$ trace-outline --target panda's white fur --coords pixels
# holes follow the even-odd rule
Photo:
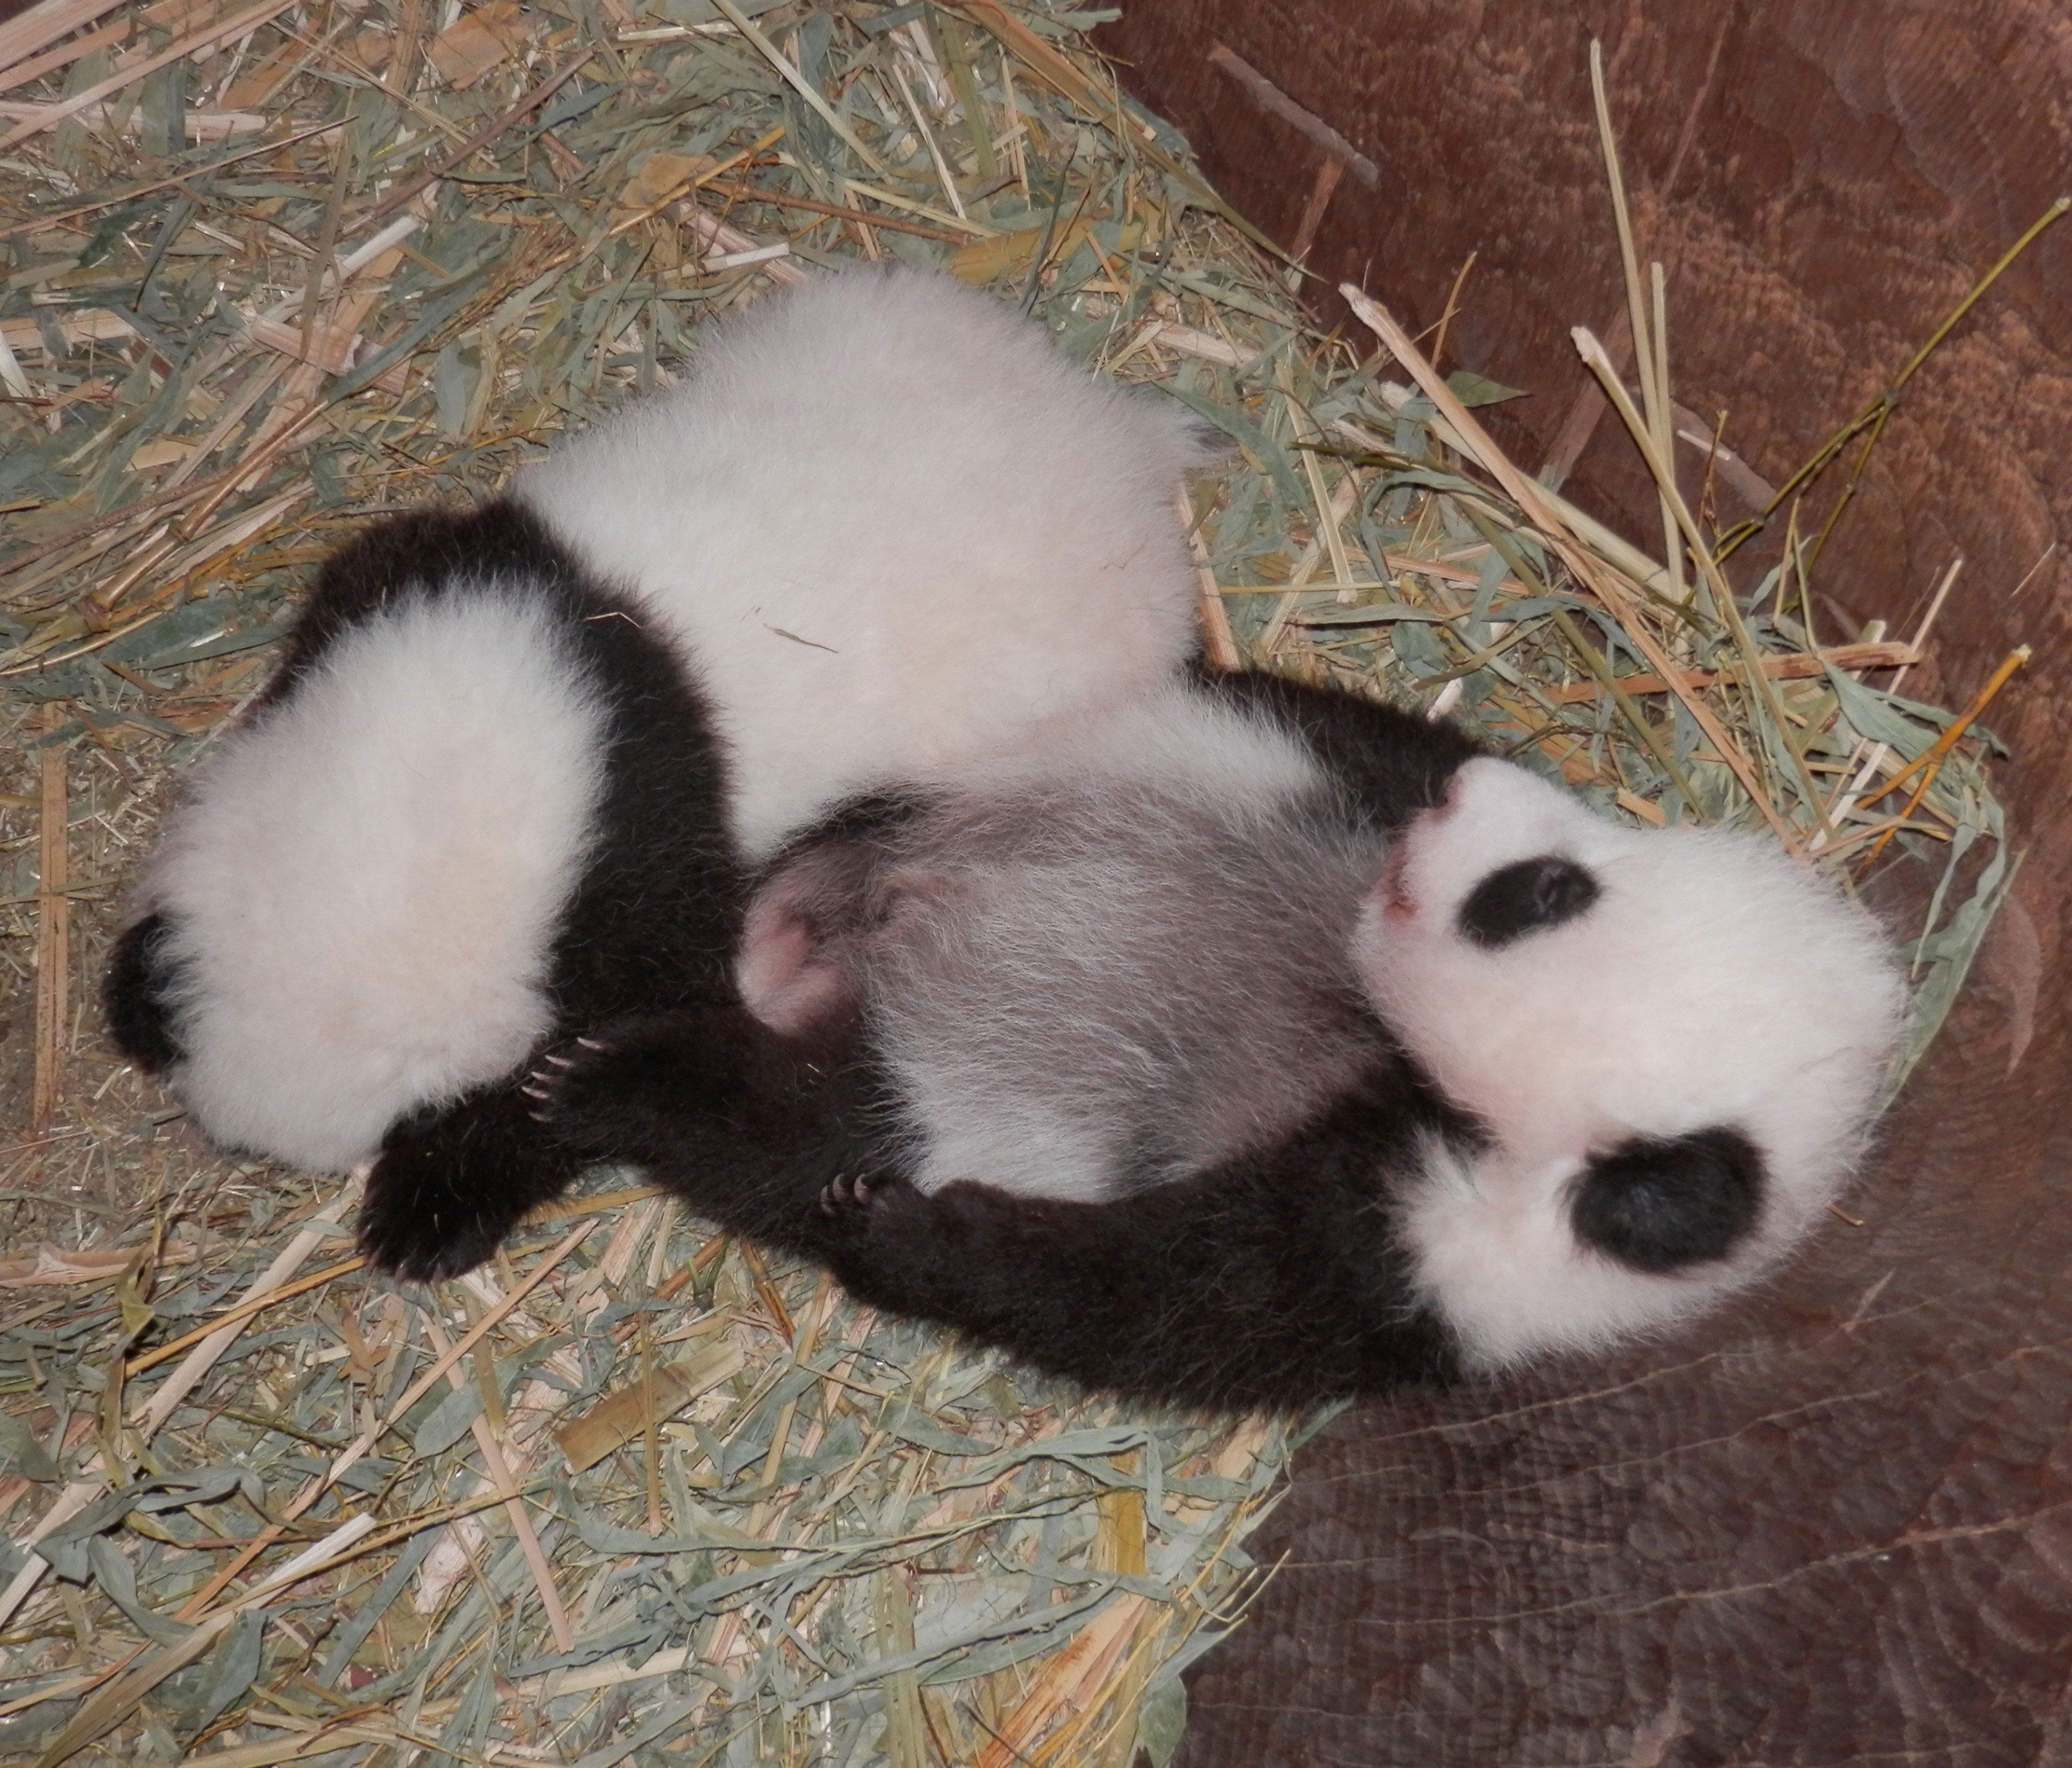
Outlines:
[[[1203,458],[1184,410],[1100,383],[1054,349],[1039,326],[941,274],[898,269],[848,271],[800,287],[717,332],[683,385],[619,413],[520,477],[512,488],[595,573],[643,602],[697,662],[717,721],[734,758],[736,835],[758,853],[830,803],[861,790],[934,778],[1062,729],[1092,707],[1133,696],[1170,675],[1194,644],[1194,582],[1171,504],[1179,472]]]
[[[1772,1264],[1832,1199],[1859,1154],[1901,1018],[1904,989],[1889,952],[1868,915],[1766,837],[1716,830],[1632,830],[1595,816],[1574,797],[1512,764],[1481,759],[1458,771],[1445,804],[1411,824],[1363,918],[1355,958],[1378,1005],[1450,1097],[1489,1126],[1493,1145],[1478,1157],[1434,1146],[1404,1227],[1423,1290],[1482,1360],[1503,1363],[1544,1349],[1591,1347],[1695,1310]],[[1667,1138],[1720,1125],[1740,1129],[1760,1150],[1766,1178],[1756,1231],[1726,1260],[1662,1277],[1631,1270],[1575,1243],[1565,1204],[1585,1158],[1634,1136]],[[1594,876],[1601,894],[1582,915],[1492,950],[1463,936],[1457,917],[1473,886],[1501,866],[1548,853],[1577,860]]]
[[[543,987],[554,923],[579,874],[602,783],[602,707],[544,607],[495,581],[376,615],[340,639],[288,697],[225,738],[195,775],[149,877],[148,905],[166,916],[182,1057],[170,1079],[213,1139],[319,1170],[342,1170],[372,1157],[393,1119],[497,1077],[520,1061],[553,1022]]]

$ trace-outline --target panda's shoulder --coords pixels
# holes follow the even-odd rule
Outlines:
[[[469,509],[425,509],[393,515],[366,527],[327,557],[296,620],[268,699],[278,699],[310,665],[351,632],[384,613],[415,602],[429,604],[492,581],[508,586],[523,582],[562,600],[579,600],[584,593],[581,572],[573,557],[536,515],[511,499],[498,498]]]
[[[1391,827],[1440,802],[1455,771],[1483,750],[1458,726],[1350,693],[1314,686],[1260,669],[1226,673],[1203,669],[1196,678],[1203,692],[1223,704],[1239,708],[1283,730],[1301,743],[1330,779],[1368,814]]]

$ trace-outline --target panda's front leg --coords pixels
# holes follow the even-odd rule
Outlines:
[[[1392,1230],[1368,1182],[1339,1183],[1332,1153],[1371,1171],[1359,1139],[1334,1150],[1328,1129],[1206,1173],[1100,1202],[1032,1198],[965,1181],[925,1193],[907,1182],[845,1178],[829,1186],[822,1205],[832,1223],[823,1257],[851,1292],[879,1305],[959,1328],[1037,1367],[1092,1387],[1163,1402],[1278,1410],[1445,1377],[1453,1365],[1448,1338],[1393,1268]]]
[[[547,1055],[527,1083],[536,1119],[559,1143],[588,1159],[624,1161],[646,1167],[657,1181],[726,1229],[824,1260],[832,1223],[820,1207],[820,1194],[841,1174],[882,1170],[886,1155],[869,1127],[882,1117],[880,1090],[870,1065],[852,1049],[799,1044],[779,1037],[740,1006],[719,1005],[614,1022]]]

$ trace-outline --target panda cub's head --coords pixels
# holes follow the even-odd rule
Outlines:
[[[1637,831],[1603,820],[1567,793],[1511,763],[1482,758],[1461,767],[1445,801],[1406,829],[1358,927],[1355,960],[1375,1004],[1448,1096],[1482,1121],[1488,1144],[1475,1154],[1435,1149],[1404,1221],[1420,1288],[1479,1361],[1500,1364],[1544,1349],[1597,1345],[1694,1310],[1782,1257],[1834,1195],[1860,1151],[1901,1021],[1904,993],[1892,957],[1870,917],[1766,838],[1715,830]]]

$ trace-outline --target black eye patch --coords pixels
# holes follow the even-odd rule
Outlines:
[[[1574,1185],[1570,1221],[1577,1240],[1635,1270],[1659,1274],[1725,1258],[1753,1231],[1760,1212],[1766,1176],[1761,1155],[1745,1135],[1721,1126],[1670,1139],[1634,1138],[1592,1160]]]
[[[1529,933],[1559,926],[1589,910],[1601,893],[1596,878],[1579,863],[1563,857],[1547,855],[1515,862],[1490,874],[1470,892],[1458,911],[1457,923],[1463,936],[1486,949],[1498,949]]]

